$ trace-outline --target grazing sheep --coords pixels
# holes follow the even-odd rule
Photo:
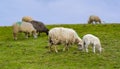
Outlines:
[[[49,31],[44,24],[45,23],[43,23],[39,21],[32,20],[31,22],[30,20],[30,22],[36,30],[39,36],[41,34],[39,33],[45,32],[46,34],[47,35],[48,35],[48,31]]]
[[[13,35],[15,40],[17,40],[17,36],[18,32],[24,32],[26,36],[27,39],[29,35],[33,34],[34,38],[37,38],[37,34],[36,31],[31,23],[25,22],[17,22],[13,24]]]
[[[49,31],[44,24],[44,23],[39,21],[33,20],[32,19],[30,16],[24,16],[22,19],[22,21],[31,23],[36,30],[39,36],[41,34],[39,33],[45,32],[46,34],[47,35],[48,35],[48,31]]]
[[[97,23],[101,24],[101,20],[98,16],[92,15],[89,17],[88,24],[91,24],[92,23],[93,25],[94,21],[97,25]]]
[[[55,27],[57,28],[52,28],[49,32],[48,39],[49,37],[49,43],[50,51],[52,51],[52,45],[54,45],[56,54],[58,51],[56,47],[58,47],[55,45],[64,44],[65,46],[65,48],[64,46],[63,51],[67,50],[65,49],[69,50],[69,45],[76,44],[78,44],[78,48],[81,49],[82,49],[83,44],[81,38],[79,38],[79,37],[75,31],[73,29],[60,27]]]
[[[86,51],[87,53],[88,51],[88,47],[90,44],[93,45],[93,51],[95,54],[95,50],[96,48],[99,52],[100,54],[102,50],[101,44],[99,38],[91,34],[86,34],[88,35],[83,36],[83,44],[84,48]]]

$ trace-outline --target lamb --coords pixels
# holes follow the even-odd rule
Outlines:
[[[94,21],[97,25],[97,23],[101,24],[101,20],[98,16],[92,15],[89,17],[88,24],[92,24],[91,23],[93,24]]]
[[[46,27],[43,22],[38,21],[34,20],[29,16],[24,16],[22,19],[22,21],[31,23],[36,30],[39,36],[41,34],[39,33],[45,32],[46,34],[47,35],[48,35],[48,31],[49,31]]]
[[[54,44],[55,50],[55,52],[58,53],[57,46],[57,45],[62,44],[64,44],[65,45],[63,49],[64,52],[66,49],[69,50],[69,46],[73,44],[78,44],[78,48],[81,49],[82,49],[83,45],[82,39],[81,39],[73,29],[61,27],[54,27],[56,28],[52,28],[49,32],[48,39],[49,37],[49,45],[50,51],[52,51],[52,47]]]
[[[83,46],[87,53],[88,51],[88,47],[91,43],[93,45],[92,49],[93,47],[93,51],[95,54],[95,49],[97,49],[100,54],[102,50],[101,44],[99,38],[91,34],[85,34],[87,35],[83,36]]]
[[[26,36],[27,39],[29,35],[33,34],[34,38],[37,38],[37,34],[35,29],[31,23],[25,22],[15,22],[13,25],[13,35],[15,40],[17,40],[17,36],[18,32],[24,32]]]

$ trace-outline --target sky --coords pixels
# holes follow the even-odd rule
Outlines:
[[[43,22],[45,24],[80,24],[87,23],[88,19],[90,15],[96,15],[100,17],[102,21],[102,22],[107,23],[120,23],[120,0],[0,0],[0,22],[0,26],[11,26],[14,22],[21,21],[22,17],[25,16],[30,16],[35,20]]]

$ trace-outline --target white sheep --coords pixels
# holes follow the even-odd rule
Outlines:
[[[83,36],[83,44],[84,48],[86,51],[87,53],[88,51],[88,47],[90,44],[93,45],[92,49],[93,47],[93,51],[95,54],[95,50],[96,48],[99,52],[100,54],[102,50],[101,44],[99,38],[91,34],[85,34],[87,35]]]
[[[35,29],[31,23],[25,22],[15,22],[13,25],[13,35],[15,40],[17,40],[17,36],[18,32],[24,32],[26,36],[27,39],[29,35],[33,34],[34,38],[37,38],[37,34]]]
[[[65,48],[64,46],[63,51],[67,50],[65,49],[69,50],[69,45],[76,44],[74,43],[78,44],[79,49],[82,49],[83,43],[82,44],[82,39],[80,38],[79,37],[75,31],[73,29],[60,27],[55,27],[57,28],[52,28],[49,32],[48,39],[49,37],[49,42],[50,52],[52,49],[52,45],[54,45],[56,54],[58,51],[56,47],[58,47],[55,45],[64,44],[65,46]]]

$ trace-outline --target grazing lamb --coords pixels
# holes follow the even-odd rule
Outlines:
[[[79,37],[75,31],[73,29],[60,27],[55,27],[57,28],[52,28],[49,32],[48,39],[49,37],[49,43],[50,51],[52,51],[52,45],[54,45],[56,54],[58,51],[56,47],[58,47],[55,45],[64,44],[65,46],[63,49],[64,52],[66,49],[69,50],[69,45],[76,44],[74,43],[78,44],[78,48],[81,49],[82,49],[83,45],[83,43],[81,39],[80,37],[79,39]]]
[[[33,20],[32,19],[30,16],[24,16],[22,19],[22,21],[31,23],[36,30],[36,31],[38,34],[39,35],[41,34],[39,33],[45,32],[46,34],[47,35],[48,35],[48,31],[49,31],[44,24],[44,23],[39,21]]]
[[[25,22],[17,22],[13,24],[13,35],[15,40],[17,40],[17,36],[18,32],[24,32],[26,36],[27,39],[29,35],[33,34],[34,38],[37,38],[37,34],[36,31],[31,23]]]
[[[97,25],[97,23],[101,24],[101,20],[98,16],[92,15],[89,17],[88,24],[92,24],[91,23],[93,24],[94,21]]]
[[[93,51],[95,54],[95,50],[96,48],[99,52],[100,54],[102,50],[101,44],[99,38],[91,34],[86,34],[88,35],[83,36],[83,44],[84,48],[86,51],[87,53],[88,51],[88,47],[91,43],[93,46]]]

